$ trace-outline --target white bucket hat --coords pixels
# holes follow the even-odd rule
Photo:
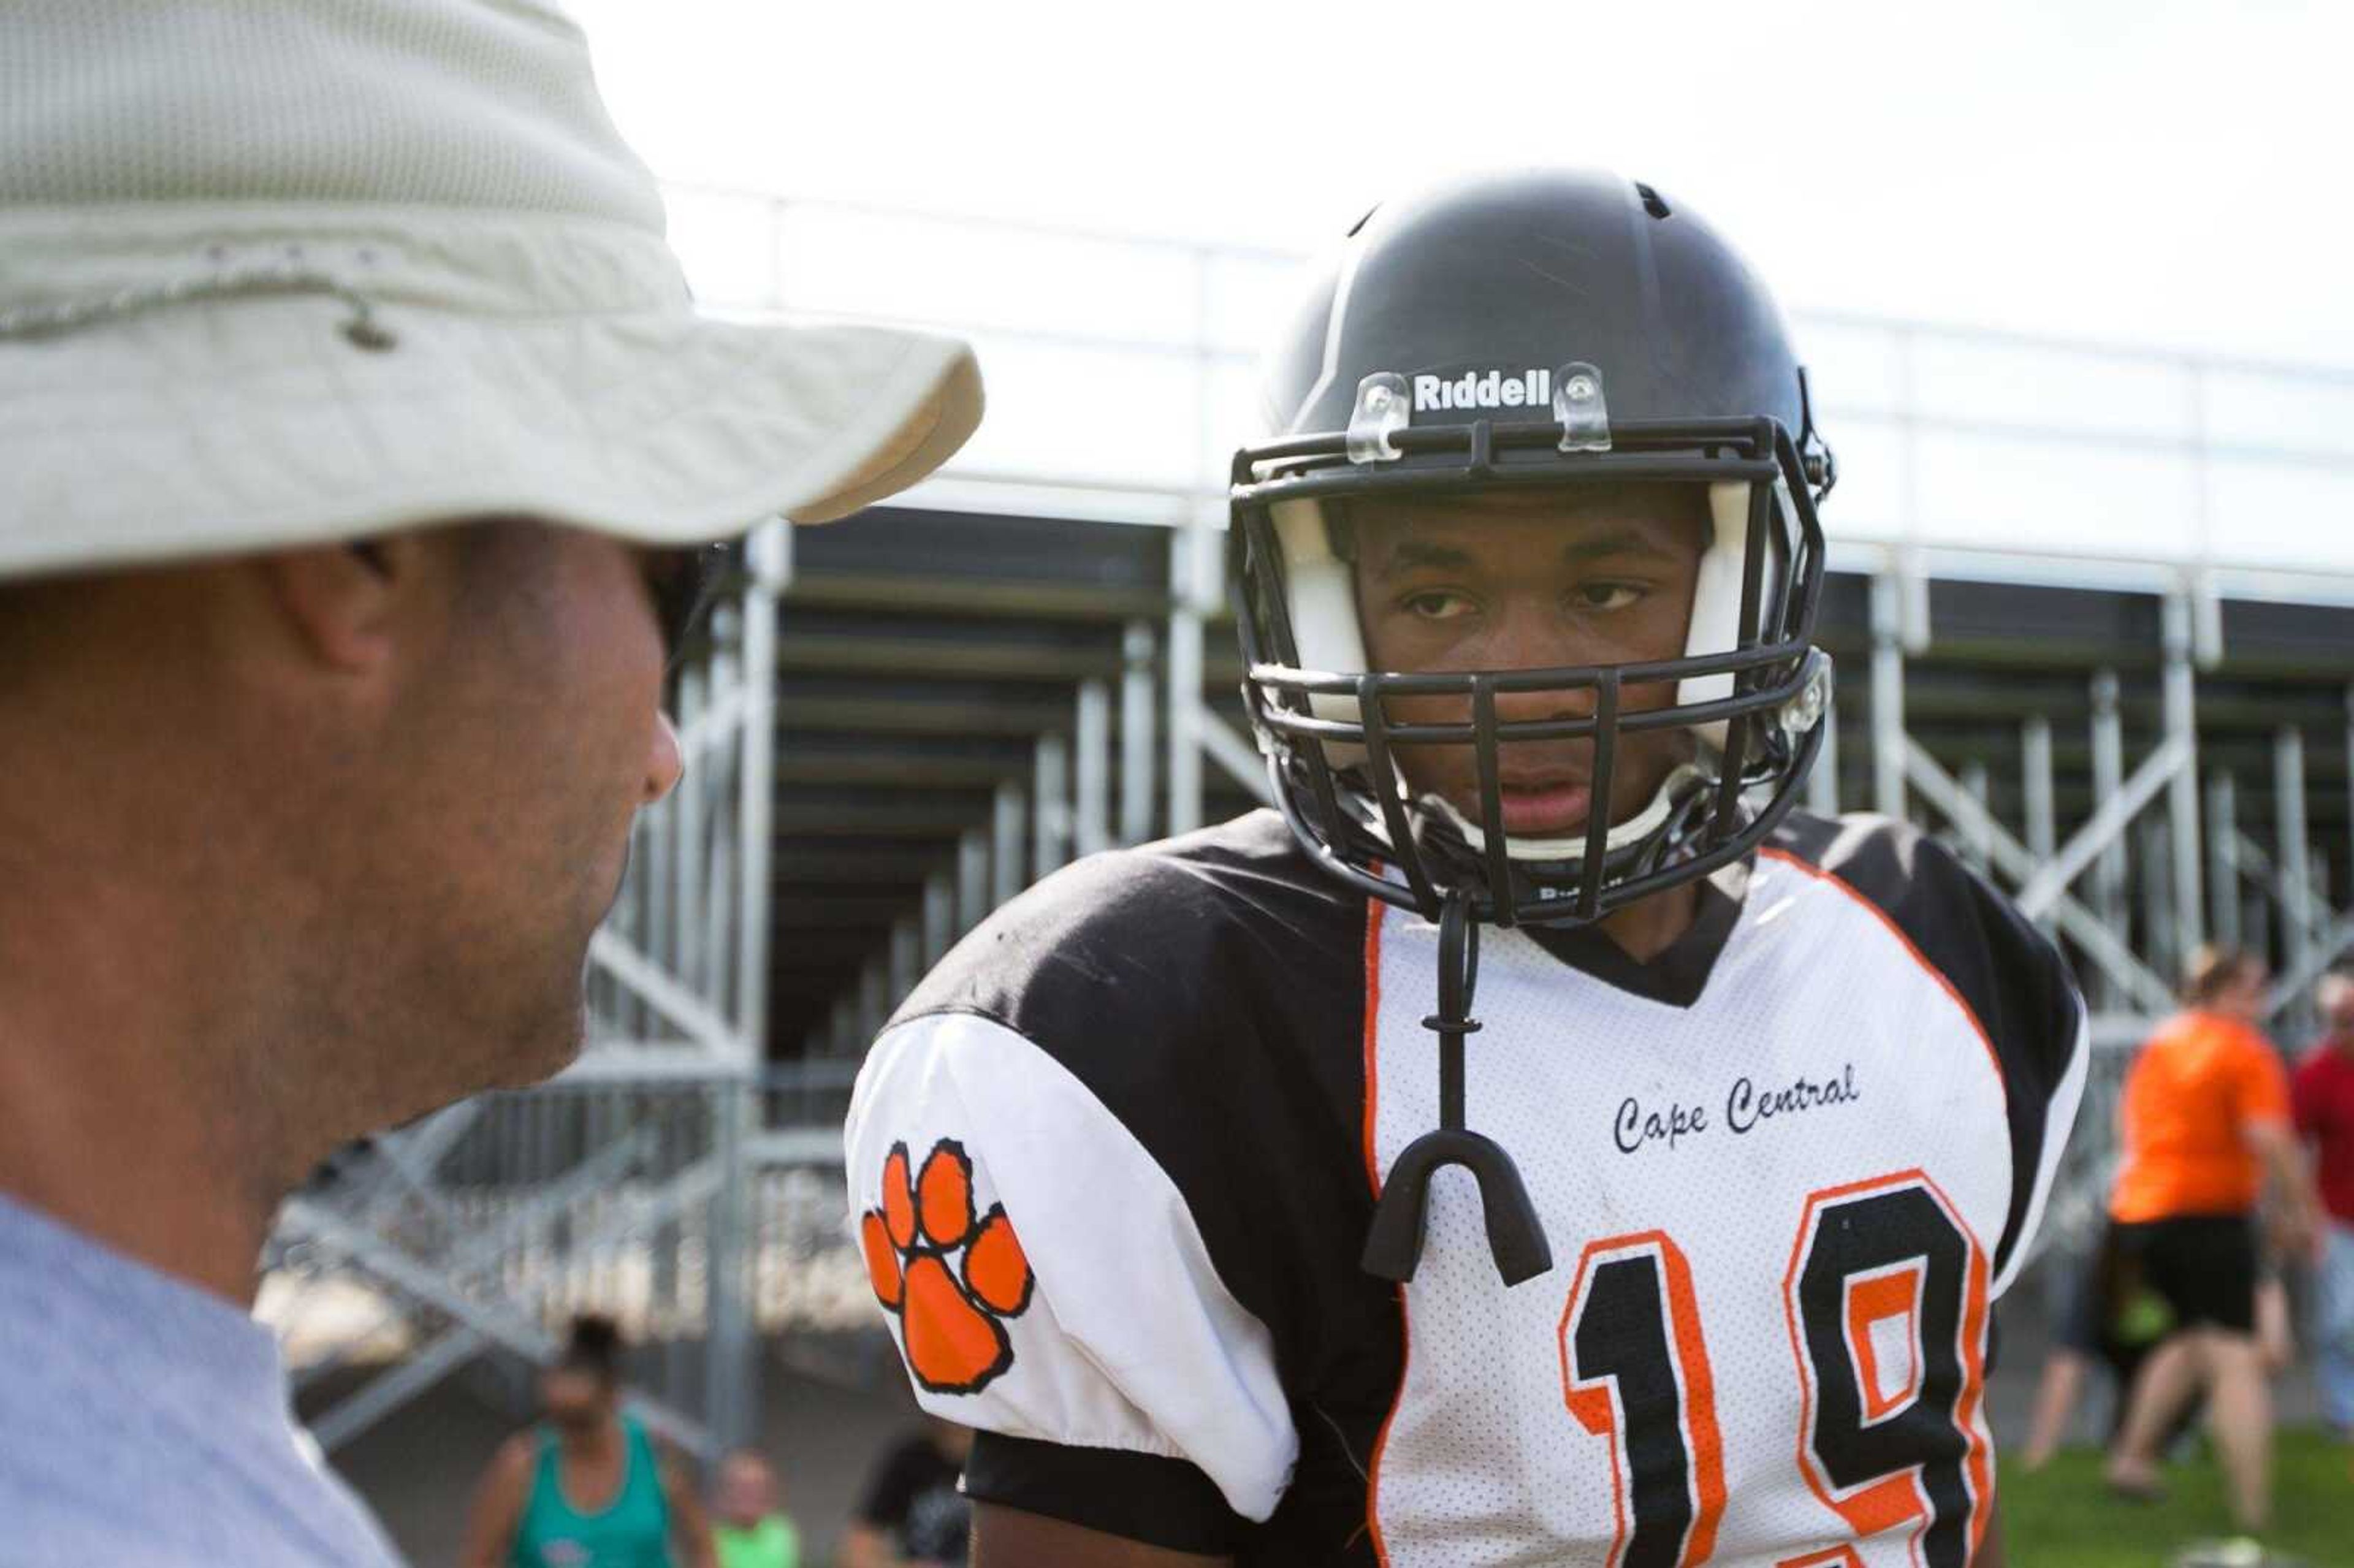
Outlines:
[[[938,336],[854,326],[800,329],[717,322],[693,312],[653,181],[605,115],[578,28],[542,0],[10,0],[0,7],[0,578],[335,540],[478,514],[524,514],[660,545],[726,538],[777,513],[808,523],[837,518],[919,481],[960,448],[981,415],[981,376],[967,344]]]

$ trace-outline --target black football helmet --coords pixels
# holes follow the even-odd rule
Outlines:
[[[1421,1250],[1430,1175],[1452,1163],[1476,1175],[1496,1266],[1509,1286],[1550,1268],[1550,1248],[1510,1155],[1464,1124],[1464,1076],[1481,924],[1586,924],[1651,893],[1698,878],[1753,849],[1789,809],[1820,745],[1832,671],[1812,641],[1826,550],[1815,507],[1835,477],[1778,311],[1755,277],[1704,222],[1648,186],[1602,173],[1529,172],[1457,182],[1376,209],[1358,225],[1271,360],[1266,388],[1270,438],[1236,452],[1232,469],[1230,566],[1246,665],[1245,697],[1280,808],[1298,839],[1328,872],[1372,896],[1417,911],[1439,925],[1438,1009],[1425,1022],[1439,1042],[1441,1127],[1401,1150],[1384,1181],[1363,1255],[1369,1272],[1409,1279]],[[1703,486],[1709,517],[1682,657],[1650,663],[1431,673],[1369,669],[1341,509],[1356,496],[1429,495],[1629,480]],[[1516,838],[1502,830],[1500,747],[1511,742],[1590,739],[1591,806],[1582,832],[1559,840]],[[1626,821],[1610,820],[1619,736],[1663,728],[1689,732],[1690,756]],[[1476,760],[1480,821],[1435,794],[1415,796],[1394,755],[1405,745],[1469,747]],[[1467,699],[1468,722],[1393,722],[1386,701],[1440,694]],[[1562,693],[1554,716],[1500,721],[1499,694]],[[1621,708],[1623,688],[1674,684],[1666,707]]]
[[[1354,228],[1268,363],[1265,391],[1270,437],[1235,454],[1229,568],[1247,666],[1245,698],[1281,808],[1297,837],[1327,869],[1364,892],[1436,918],[1447,894],[1466,895],[1475,921],[1581,924],[1750,852],[1788,809],[1820,743],[1831,666],[1811,642],[1825,559],[1815,504],[1834,482],[1833,457],[1812,425],[1808,387],[1775,303],[1753,273],[1703,220],[1646,185],[1600,173],[1543,171],[1469,179],[1376,208]],[[1655,663],[1435,674],[1368,670],[1351,564],[1328,522],[1347,498],[1594,482],[1665,480],[1705,487],[1715,535],[1702,556],[1683,658]],[[1501,822],[1498,749],[1504,743],[1591,736],[1594,809],[1581,835],[1554,841],[1513,839],[1407,787],[1393,748],[1449,742],[1475,748],[1486,825]],[[1693,757],[1628,821],[1607,820],[1618,736],[1663,727],[1691,732]],[[1469,723],[1402,725],[1384,715],[1384,698],[1438,694],[1469,697]],[[1496,694],[1558,691],[1589,715],[1498,722]],[[1621,712],[1624,686],[1677,682],[1673,706]]]

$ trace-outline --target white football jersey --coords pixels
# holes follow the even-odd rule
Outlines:
[[[1691,932],[1647,964],[1592,931],[1484,930],[1467,1066],[1468,1125],[1511,1153],[1549,1238],[1551,1271],[1507,1288],[1491,1260],[1478,1186],[1458,1168],[1434,1178],[1418,1272],[1400,1288],[1359,1265],[1373,1204],[1401,1150],[1439,1123],[1434,926],[1323,880],[1269,813],[1164,845],[1095,858],[1040,885],[961,943],[884,1033],[861,1076],[847,1134],[853,1195],[874,1284],[927,1408],[980,1430],[965,1480],[971,1495],[1161,1545],[1263,1564],[1963,1567],[1983,1532],[1997,1483],[1983,1401],[1991,1307],[2025,1256],[2083,1085],[2084,1010],[2052,947],[1934,842],[1885,820],[1792,818],[1754,860],[1711,879]]]

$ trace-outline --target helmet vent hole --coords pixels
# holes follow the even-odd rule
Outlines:
[[[1671,209],[1655,189],[1648,185],[1638,182],[1636,187],[1646,211],[1656,219],[1664,219],[1671,216]]]

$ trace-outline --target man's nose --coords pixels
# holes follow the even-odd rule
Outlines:
[[[1564,634],[1560,618],[1542,607],[1514,606],[1488,641],[1486,667],[1499,671],[1543,670],[1578,667],[1586,663],[1587,650]],[[1498,691],[1495,708],[1500,722],[1527,722],[1590,716],[1596,709],[1596,693],[1592,686],[1556,685],[1521,691]]]
[[[667,713],[657,713],[656,727],[651,741],[642,796],[642,805],[652,806],[666,797],[676,786],[684,774],[684,758],[678,735]]]

